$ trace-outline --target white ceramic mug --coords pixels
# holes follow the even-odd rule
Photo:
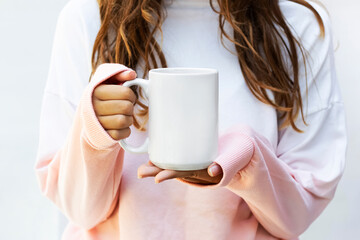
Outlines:
[[[217,155],[218,143],[218,71],[214,69],[200,68],[161,68],[149,70],[149,80],[137,79],[125,82],[123,86],[129,87],[135,85],[140,86],[144,91],[149,102],[149,119],[148,130],[149,136],[141,147],[133,147],[128,144],[125,139],[119,141],[121,146],[127,151],[135,153],[149,153],[149,157],[153,164],[163,169],[184,170],[195,170],[207,168],[215,159]]]

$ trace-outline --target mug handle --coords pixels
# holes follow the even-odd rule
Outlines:
[[[119,140],[119,143],[121,147],[125,150],[129,152],[135,153],[139,153],[139,154],[143,153],[147,153],[148,151],[149,138],[147,137],[145,141],[142,145],[138,147],[134,147],[128,144],[126,140],[125,139]],[[148,92],[149,82],[150,81],[139,78],[136,78],[136,79],[129,81],[124,82],[122,86],[129,87],[136,85],[137,86],[141,87],[144,91],[147,99],[149,99]]]

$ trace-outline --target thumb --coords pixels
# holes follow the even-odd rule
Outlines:
[[[219,175],[223,172],[221,166],[216,163],[212,163],[208,168],[207,172],[208,171],[209,176],[214,177],[218,176]]]
[[[114,80],[122,82],[131,80],[135,79],[137,75],[135,71],[131,69],[127,69],[129,70],[123,71],[115,75],[110,79],[113,80]]]

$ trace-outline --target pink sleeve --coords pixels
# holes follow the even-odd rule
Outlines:
[[[346,146],[344,126],[335,127],[334,131],[330,130],[328,141],[315,143],[318,138],[313,142],[303,135],[304,142],[299,142],[298,149],[294,149],[282,156],[277,156],[276,152],[267,141],[260,134],[253,132],[250,128],[241,126],[235,127],[221,137],[221,143],[222,153],[216,161],[223,168],[224,176],[218,186],[224,186],[242,198],[249,206],[254,215],[264,228],[274,236],[285,239],[292,239],[297,237],[306,230],[309,225],[316,219],[333,197],[337,185],[343,172]],[[343,112],[335,110],[332,115],[338,113]]]
[[[98,121],[93,109],[92,102],[92,94],[95,87],[103,81],[116,74],[127,69],[124,65],[114,64],[104,64],[99,66],[91,81],[85,90],[82,96],[81,101],[77,109],[71,129],[62,148],[47,154],[39,154],[35,168],[42,192],[55,203],[72,222],[84,228],[89,229],[95,226],[99,223],[107,218],[114,208],[118,197],[118,190],[120,182],[123,162],[123,151],[117,141],[113,140],[102,127]]]

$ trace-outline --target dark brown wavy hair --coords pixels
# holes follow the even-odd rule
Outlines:
[[[239,63],[246,83],[251,92],[258,100],[274,107],[279,114],[279,118],[282,122],[282,127],[291,125],[297,131],[302,132],[294,123],[300,113],[304,124],[303,105],[299,83],[299,61],[301,54],[305,65],[306,53],[298,39],[294,36],[281,11],[277,0],[217,0],[218,6],[213,5],[213,0],[209,0],[212,8],[219,16],[219,27],[221,31],[221,39],[227,38],[235,45]],[[101,26],[94,44],[92,59],[93,72],[100,63],[120,63],[134,69],[141,62],[145,75],[151,68],[167,67],[166,60],[159,44],[154,36],[157,31],[161,31],[161,26],[166,16],[164,8],[164,0],[98,0],[100,10]],[[138,99],[137,103],[140,107],[140,111],[134,115],[134,126],[143,131],[148,117],[148,107]],[[303,0],[288,0],[310,9],[315,16],[320,26],[321,35],[324,36],[324,24],[318,12],[307,2]],[[224,31],[224,26],[227,21],[233,28],[233,36]],[[271,90],[274,96],[273,100],[266,90]],[[291,69],[287,69],[287,61],[291,62]],[[138,118],[145,120],[140,122]]]

